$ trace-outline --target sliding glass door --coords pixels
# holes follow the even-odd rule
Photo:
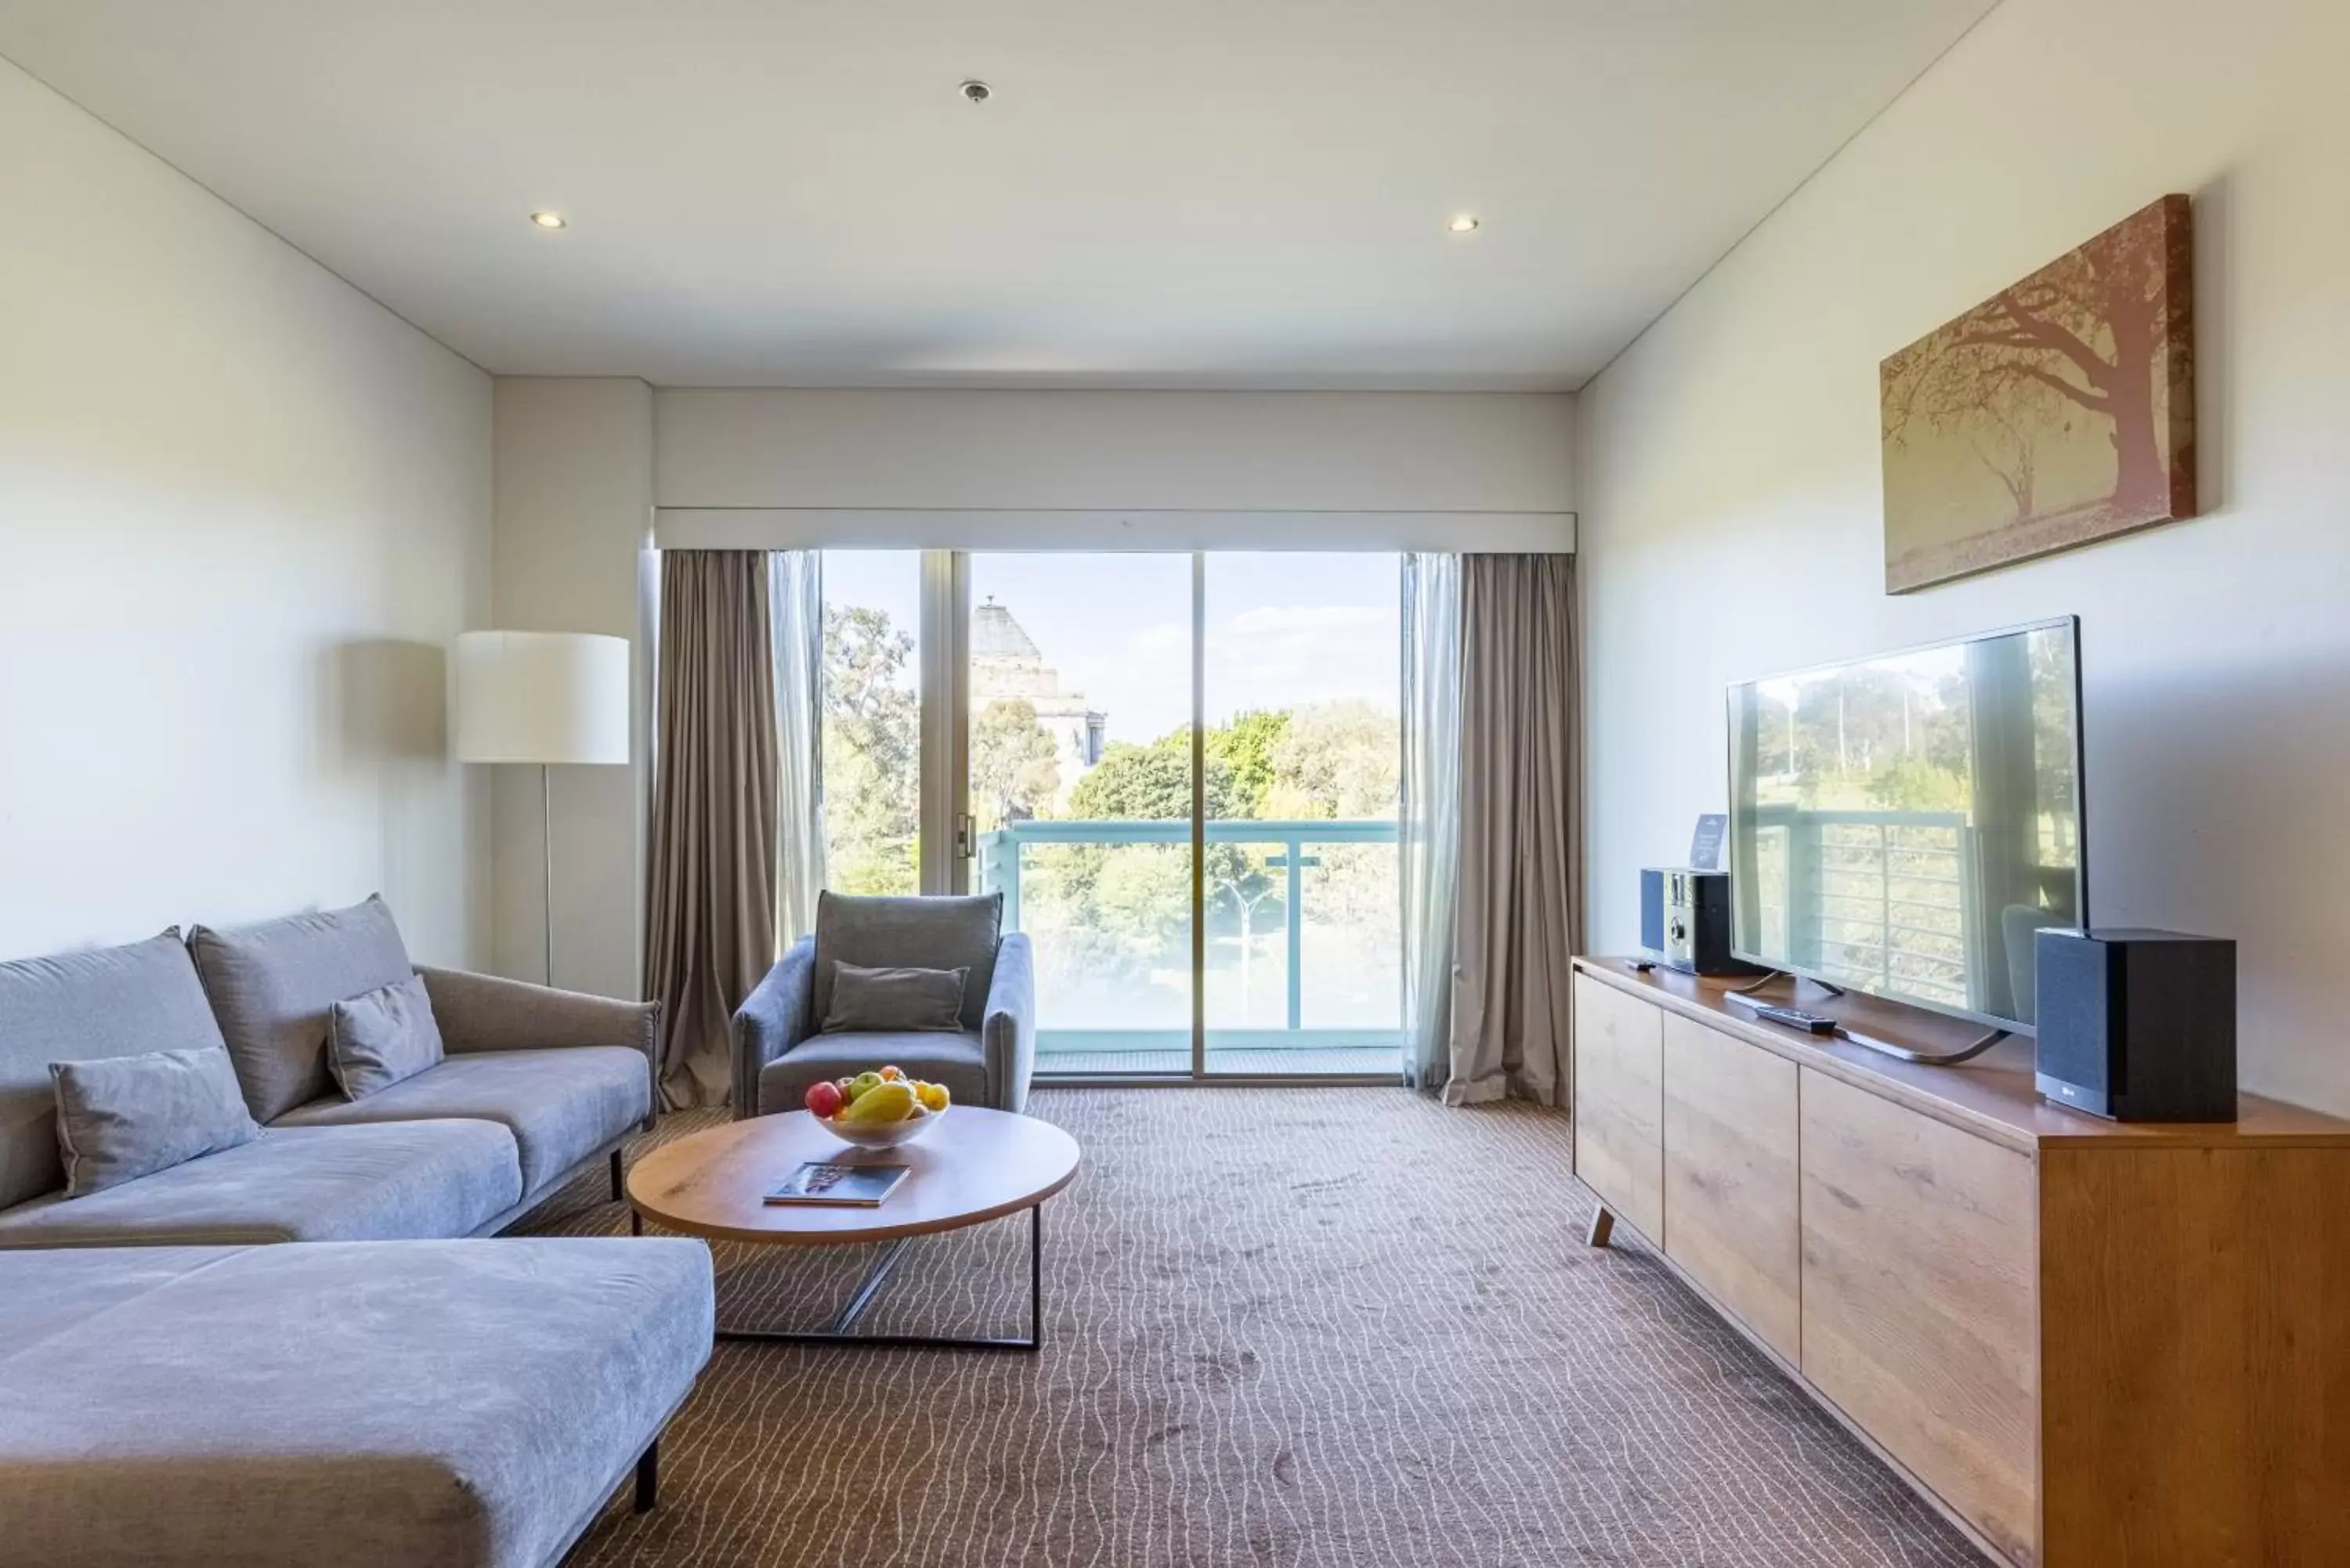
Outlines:
[[[1401,664],[1400,557],[1390,554],[1216,554],[1204,556],[1201,617],[1206,815],[1204,1067],[1211,1073],[1294,1075],[1396,1073],[1401,1039],[1400,897],[1398,863]]]
[[[1031,933],[1036,958],[1040,1070],[1096,1074],[1187,1074],[1192,1069],[1195,937],[1191,763],[1193,561],[1187,555],[976,554],[970,557],[966,698],[975,888],[1003,892],[1007,927]]]
[[[1127,1078],[1390,1078],[1399,1072],[1401,1040],[1401,946],[1398,837],[1401,673],[1400,557],[1391,554],[974,553],[826,550],[821,771],[827,887],[850,893],[1001,891],[1007,927],[1031,935],[1036,960],[1040,1074]]]
[[[1038,961],[1039,1072],[1089,1076],[1390,1077],[1398,1072],[1400,1043],[1400,930],[1396,874],[1400,559],[1393,555],[1023,554],[970,556],[965,681],[974,887],[1005,894],[1007,923],[1033,935]]]

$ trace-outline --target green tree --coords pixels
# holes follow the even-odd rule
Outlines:
[[[1398,718],[1363,701],[1348,701],[1311,706],[1282,716],[1285,721],[1268,750],[1267,815],[1293,819],[1354,819],[1393,815],[1400,791],[1401,738]]]
[[[1107,747],[1098,763],[1081,779],[1071,793],[1069,810],[1073,817],[1089,820],[1137,820],[1158,821],[1189,819],[1191,810],[1191,731],[1187,727],[1174,730],[1146,745],[1120,742]],[[1232,767],[1210,748],[1206,759],[1205,782],[1209,817],[1229,816],[1240,800]]]
[[[1228,727],[1209,729],[1202,739],[1206,753],[1230,769],[1237,794],[1235,815],[1249,816],[1278,815],[1266,809],[1278,771],[1274,755],[1291,726],[1292,715],[1287,711],[1257,711],[1240,713]]]
[[[825,617],[823,709],[824,802],[829,885],[842,892],[911,893],[918,886],[916,827],[919,794],[919,698],[906,674],[915,639],[894,628],[886,612],[865,607],[827,604]]]
[[[1289,819],[1324,820],[1394,818],[1400,796],[1401,736],[1398,716],[1360,701],[1346,701],[1295,711],[1273,751],[1274,775],[1266,815]],[[1397,848],[1388,845],[1326,844],[1313,846],[1301,891],[1306,909],[1301,912],[1317,929],[1359,935],[1359,963],[1376,968],[1380,952],[1391,953],[1400,918]]]
[[[1074,924],[1094,923],[1123,939],[1139,959],[1173,962],[1180,956],[1168,950],[1170,940],[1185,928],[1189,913],[1188,847],[1164,845],[1066,846],[1041,863],[1054,874]],[[1114,743],[1072,792],[1069,811],[1076,819],[1114,821],[1186,821],[1192,807],[1191,731],[1184,727],[1147,744]],[[1275,885],[1264,871],[1263,846],[1220,845],[1211,846],[1202,870],[1211,896],[1232,903],[1247,916]],[[1251,815],[1233,768],[1211,732],[1203,736],[1205,812],[1209,820],[1228,820]]]
[[[1033,703],[1020,697],[990,701],[973,727],[971,742],[970,785],[979,831],[991,832],[1012,821],[1034,817],[1055,800],[1060,786],[1059,747],[1039,722]]]

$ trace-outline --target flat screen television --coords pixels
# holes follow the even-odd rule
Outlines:
[[[2026,1033],[2033,1030],[2035,929],[2087,923],[2077,618],[2067,618],[1732,685],[1729,690],[1732,948],[1739,959],[1842,987]]]

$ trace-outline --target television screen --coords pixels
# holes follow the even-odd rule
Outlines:
[[[1730,695],[1732,946],[1740,958],[1833,984],[2022,1031],[2033,1025],[2034,930],[2086,922],[2076,619],[2068,618],[1731,686]]]

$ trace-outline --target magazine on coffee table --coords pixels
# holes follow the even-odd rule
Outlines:
[[[900,1164],[854,1164],[823,1161],[804,1162],[791,1177],[764,1195],[764,1202],[771,1205],[807,1205],[878,1207],[908,1174],[910,1167]]]

